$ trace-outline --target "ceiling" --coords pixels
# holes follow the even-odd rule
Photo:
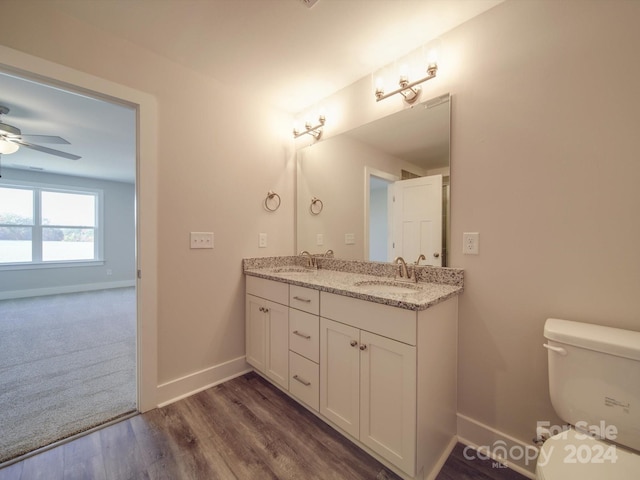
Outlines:
[[[498,4],[504,0],[318,0],[310,9],[300,0],[49,0],[59,11],[140,46],[225,84],[255,92],[268,104],[293,114],[300,111]],[[2,156],[2,166],[7,167],[44,169],[52,172],[133,182],[135,167],[135,112],[128,108],[0,74],[0,103],[12,110],[0,120],[20,128],[23,133],[62,136],[71,145],[44,145],[81,156],[80,160],[72,161],[21,147],[17,153]]]
[[[302,0],[51,0],[67,14],[222,82],[258,93],[267,102],[290,113],[295,114],[437,37],[498,4],[504,0],[319,0],[309,9]]]
[[[80,156],[79,160],[72,160],[34,150],[21,146],[16,153],[1,155],[1,168],[13,168],[124,182],[133,182],[135,178],[136,136],[136,111],[132,108],[107,102],[0,72],[0,104],[11,110],[0,118],[1,122],[18,128],[24,134],[59,136],[68,141],[69,145],[51,144],[39,140],[31,143]]]

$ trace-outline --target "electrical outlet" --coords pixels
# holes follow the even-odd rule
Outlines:
[[[463,235],[463,254],[478,255],[479,253],[479,232],[464,232]]]
[[[214,234],[211,232],[190,232],[190,249],[214,249]]]
[[[318,233],[316,237],[316,245],[318,246],[322,246],[324,243],[324,238],[323,234],[319,233]]]
[[[260,233],[259,236],[259,248],[266,248],[267,246],[267,234],[265,233]]]
[[[345,244],[350,245],[356,244],[355,243],[355,234],[351,233],[346,233],[344,237],[345,237]]]

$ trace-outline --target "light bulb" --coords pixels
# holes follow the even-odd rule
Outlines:
[[[376,91],[376,93],[383,93],[384,91],[384,82],[382,77],[377,77],[375,85]]]
[[[19,149],[19,145],[15,143],[8,141],[4,138],[0,138],[0,154],[10,154],[14,153]]]
[[[436,65],[438,64],[439,54],[438,48],[434,47],[430,49],[428,53],[427,58],[428,65]]]

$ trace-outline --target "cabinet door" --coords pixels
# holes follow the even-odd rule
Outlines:
[[[289,332],[288,317],[289,307],[265,300],[264,303],[267,320],[266,351],[266,369],[264,373],[275,382],[284,388],[288,390],[289,382]]]
[[[360,357],[358,348],[359,344],[359,330],[355,328],[326,319],[321,317],[320,354],[320,412],[329,420],[357,439],[359,435],[359,381]]]
[[[360,441],[410,475],[415,475],[416,415],[416,352],[415,347],[364,331],[360,332],[360,360],[361,364],[360,385],[361,404],[360,421]]]
[[[264,300],[252,295],[246,295],[246,361],[259,371],[266,373],[266,349],[267,327],[267,318],[264,309]]]

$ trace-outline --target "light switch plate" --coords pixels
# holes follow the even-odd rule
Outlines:
[[[324,237],[322,233],[318,233],[316,237],[316,245],[318,246],[322,246],[324,243]]]
[[[214,233],[210,232],[190,232],[190,249],[214,249]]]
[[[479,253],[479,232],[464,232],[463,235],[463,254],[478,255]]]

